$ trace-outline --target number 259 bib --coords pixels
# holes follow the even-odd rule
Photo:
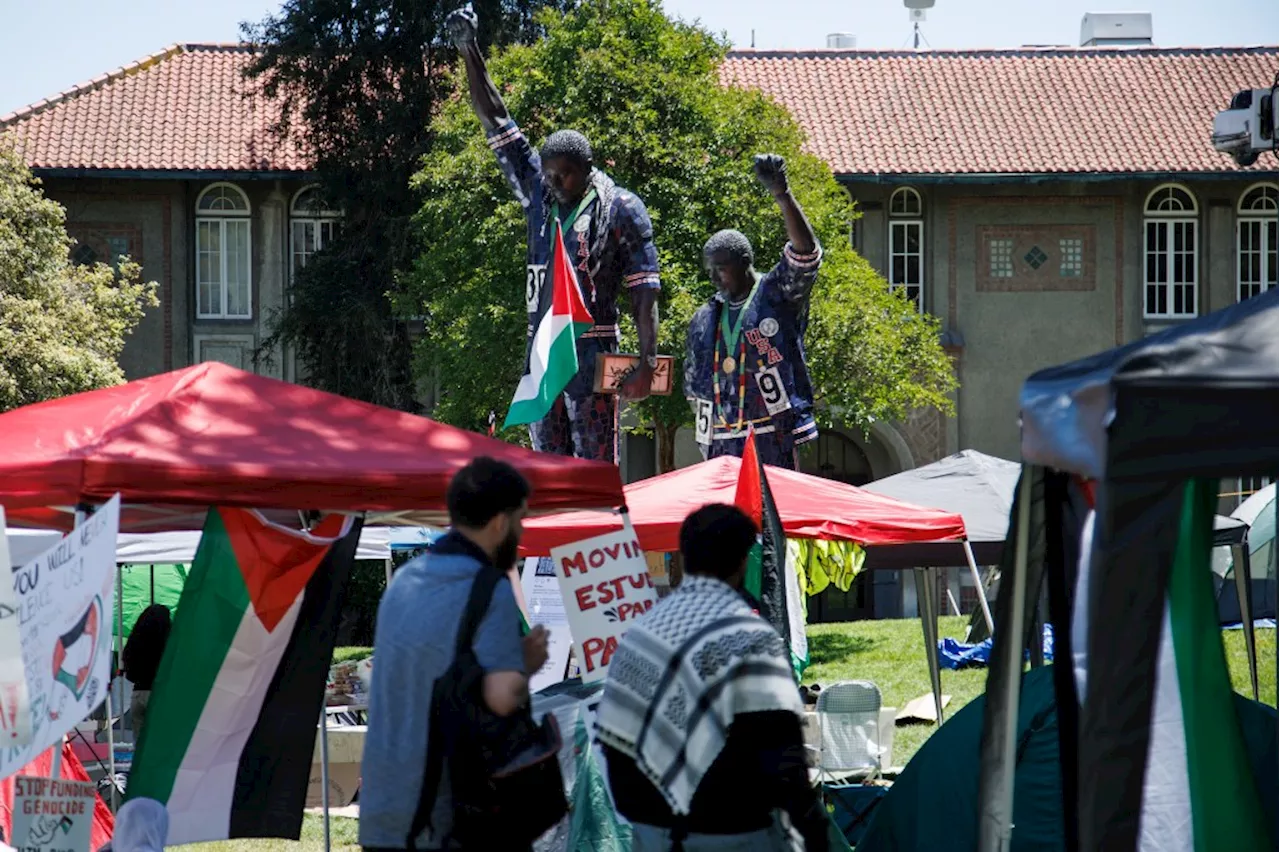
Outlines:
[[[791,408],[791,404],[777,366],[762,368],[753,374],[762,399],[770,416],[776,415]]]

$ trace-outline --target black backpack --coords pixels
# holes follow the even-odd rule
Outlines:
[[[503,575],[494,566],[484,565],[475,577],[458,630],[454,661],[433,686],[427,760],[418,804],[405,847],[411,851],[424,828],[431,827],[431,818],[446,757],[448,762],[453,822],[452,828],[442,840],[442,846],[459,845],[465,849],[496,850],[526,847],[568,813],[558,755],[562,740],[554,715],[548,714],[537,724],[528,705],[503,718],[491,712],[483,700],[483,673],[473,650],[474,635],[489,606],[494,589]]]

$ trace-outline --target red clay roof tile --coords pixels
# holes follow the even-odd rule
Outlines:
[[[1238,89],[1267,87],[1275,79],[1278,48],[1136,48],[1131,47],[942,51],[817,50],[805,51],[734,51],[721,69],[725,82],[760,89],[791,110],[808,135],[808,149],[828,162],[837,174],[860,175],[1158,172],[1229,172],[1239,170],[1229,156],[1216,152],[1209,141],[1214,115],[1227,107]],[[1253,168],[1276,170],[1276,156],[1266,153]]]
[[[1233,172],[1237,166],[1208,143],[1213,118],[1239,89],[1266,86],[1275,76],[1277,48],[1051,48],[973,51],[734,51],[721,68],[727,83],[759,88],[789,108],[807,131],[809,148],[842,175],[1188,172]],[[186,44],[174,46],[0,119],[0,129],[13,132],[32,168],[161,171],[306,171],[309,159],[293,145],[278,145],[268,130],[277,113],[269,103],[244,100],[240,73],[249,51],[241,45]],[[1267,153],[1254,168],[1276,170],[1276,157]]]

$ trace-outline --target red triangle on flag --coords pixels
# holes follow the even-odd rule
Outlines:
[[[564,242],[561,225],[557,219],[553,244],[554,255],[552,279],[552,297],[551,312],[553,316],[569,316],[572,323],[590,325],[594,323],[593,317],[584,303],[573,265]]]
[[[735,505],[752,519],[759,529],[761,527],[763,511],[763,491],[761,480],[762,469],[759,460],[753,427],[749,427],[743,453],[735,497]]]

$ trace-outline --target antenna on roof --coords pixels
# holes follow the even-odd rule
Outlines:
[[[751,31],[751,47],[753,50],[756,46],[755,36],[755,32],[754,27]]]
[[[926,19],[926,10],[934,6],[936,0],[903,0],[903,4],[909,10],[909,18],[913,24],[913,49],[919,50],[921,38],[920,23]]]

